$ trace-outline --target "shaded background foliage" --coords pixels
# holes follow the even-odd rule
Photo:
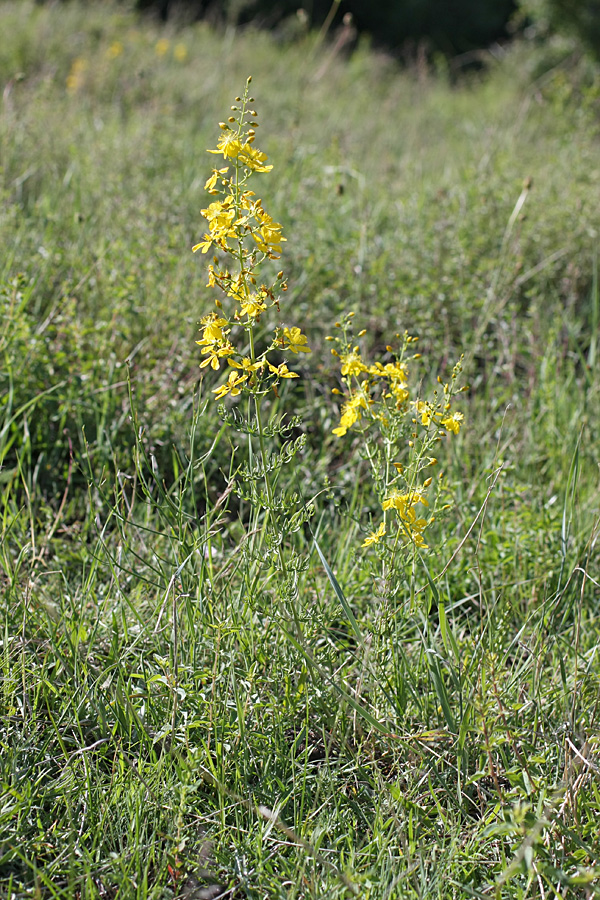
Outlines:
[[[252,22],[268,27],[278,27],[285,20],[296,16],[301,7],[306,15],[301,17],[311,27],[320,27],[331,15],[334,28],[349,13],[359,34],[369,35],[377,45],[398,51],[423,42],[427,48],[450,55],[486,46],[495,41],[507,38],[509,22],[516,9],[515,0],[406,0],[381,0],[375,4],[367,0],[345,0],[334,4],[327,0],[254,0],[148,0],[138,0],[138,8],[156,10],[163,19],[176,12],[240,24]]]
[[[401,54],[420,45],[430,52],[454,55],[486,47],[496,42],[504,42],[516,32],[534,24],[546,36],[552,32],[574,34],[596,57],[600,57],[600,0],[380,0],[376,3],[366,0],[309,0],[303,3],[299,0],[137,0],[136,8],[158,13],[163,20],[175,15],[197,18],[208,18],[215,22],[234,24],[253,23],[262,27],[279,28],[287,21],[286,36],[295,34],[291,24],[301,8],[301,20],[311,27],[321,27],[326,21],[335,27],[350,13],[357,34],[370,36],[376,45]]]

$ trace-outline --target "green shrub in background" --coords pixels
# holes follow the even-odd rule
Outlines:
[[[600,59],[600,2],[596,0],[548,0],[548,7],[552,23],[558,28],[573,32],[592,53],[596,58]]]
[[[543,32],[547,34],[548,30],[567,35],[575,36],[592,54],[596,59],[600,59],[600,0],[521,0],[519,7],[521,13],[528,17],[531,22],[541,26]]]

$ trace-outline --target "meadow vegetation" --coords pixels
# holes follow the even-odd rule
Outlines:
[[[9,898],[155,897],[588,898],[600,894],[598,735],[600,593],[598,564],[600,428],[598,234],[600,73],[564,37],[539,46],[520,42],[460,78],[444,64],[407,71],[366,44],[342,59],[312,33],[288,42],[248,28],[214,31],[205,23],[160,25],[110,4],[3,2],[0,10],[0,234],[0,508],[1,520],[0,895]]]

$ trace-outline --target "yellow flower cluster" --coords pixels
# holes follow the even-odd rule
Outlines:
[[[361,418],[362,414],[361,409],[367,410],[368,406],[368,400],[365,392],[365,388],[361,387],[360,391],[350,395],[349,399],[343,404],[340,425],[332,430],[338,436],[344,436],[350,428]]]
[[[351,342],[351,321],[354,314],[348,314],[343,323],[335,323],[342,333],[327,339],[338,345],[331,350],[339,361],[344,392],[334,388],[334,392],[344,397],[339,424],[332,433],[341,438],[354,426],[358,425],[365,444],[365,458],[369,461],[379,493],[385,520],[363,540],[363,548],[379,543],[390,534],[390,516],[396,521],[394,547],[408,543],[419,549],[427,549],[423,532],[434,519],[433,515],[427,520],[419,510],[429,506],[427,491],[434,480],[430,477],[422,481],[422,471],[437,464],[437,458],[430,454],[434,445],[449,433],[457,435],[463,422],[463,413],[452,409],[453,397],[463,389],[457,387],[456,380],[461,370],[460,362],[454,368],[451,381],[443,385],[443,390],[435,389],[432,400],[410,399],[408,361],[420,359],[420,353],[411,353],[418,339],[407,334],[395,336],[402,341],[398,352],[387,346],[388,359],[370,364],[363,357],[358,346]],[[394,460],[398,452],[404,452],[408,458],[406,465]],[[419,424],[425,430],[418,432]]]
[[[187,60],[188,53],[186,45],[182,43],[177,43],[173,49],[173,56],[177,62],[183,63]],[[171,45],[169,39],[165,38],[160,38],[155,45],[155,52],[158,57],[165,57],[169,51]]]
[[[207,152],[222,156],[228,165],[213,170],[205,185],[207,192],[215,198],[202,212],[209,229],[192,249],[206,254],[211,249],[226,259],[215,256],[208,268],[208,286],[219,288],[227,298],[225,303],[215,300],[218,311],[202,317],[200,344],[204,358],[199,366],[218,370],[222,359],[234,369],[223,384],[214,390],[217,399],[267,387],[277,392],[278,380],[299,377],[289,370],[286,362],[272,361],[268,354],[287,351],[296,355],[309,352],[308,340],[298,327],[276,326],[270,344],[259,354],[255,345],[255,329],[262,315],[274,308],[279,312],[279,292],[288,290],[281,271],[270,284],[259,282],[259,270],[266,261],[279,259],[283,242],[282,227],[265,210],[262,202],[248,186],[249,179],[257,173],[269,173],[273,165],[267,165],[267,155],[254,146],[258,115],[252,108],[248,79],[243,97],[237,97],[228,121],[220,123],[221,132],[215,148]],[[245,333],[244,354],[232,341],[233,331]]]
[[[384,364],[378,361],[371,365],[366,365],[359,352],[360,347],[356,346],[340,354],[335,349],[331,352],[339,357],[342,376],[348,388],[348,396],[342,407],[340,425],[332,430],[334,434],[341,437],[362,418],[362,410],[369,410],[374,402],[369,396],[378,378],[382,383],[382,399],[387,402],[391,400],[397,411],[405,408],[410,395],[408,388],[408,366],[400,359]],[[452,410],[450,401],[451,387],[447,382],[444,386],[444,400],[440,407],[435,407],[430,402],[422,400],[409,401],[422,425],[427,428],[433,423],[457,436],[464,419],[463,413]],[[406,345],[419,339],[405,335],[404,340]],[[371,417],[381,420],[381,414]],[[420,354],[414,354],[413,359],[419,358]],[[393,349],[388,347],[389,353]]]
[[[443,411],[434,409],[432,405],[424,400],[411,401],[416,413],[421,418],[421,423],[424,427],[428,428],[435,419],[439,419],[439,424],[457,436],[465,415],[457,411],[450,413],[450,404],[445,402]],[[449,385],[444,385],[447,390]]]
[[[89,67],[89,64],[87,60],[81,57],[77,57],[72,63],[69,74],[66,80],[66,87],[68,92],[72,94],[80,90],[83,86],[85,82],[86,73]]]
[[[395,510],[401,526],[406,534],[416,546],[423,548],[427,547],[422,533],[428,523],[423,517],[419,517],[415,511],[415,507],[420,504],[426,508],[429,504],[424,492],[424,488],[418,488],[411,491],[404,493],[394,489],[383,502],[382,507],[384,512],[388,510]]]
[[[371,365],[365,363],[357,346],[350,346],[345,336],[341,338],[328,337],[328,340],[335,341],[340,344],[342,352],[332,348],[332,353],[339,358],[341,373],[348,392],[342,406],[340,424],[332,431],[338,438],[345,435],[351,427],[361,420],[364,412],[371,410],[375,402],[372,395],[377,388],[386,404],[389,400],[397,409],[401,409],[409,398],[408,383],[408,367],[401,357],[384,364],[378,361]],[[405,334],[405,344],[402,356],[407,345],[416,340]],[[346,327],[353,316],[349,315],[346,321]],[[381,413],[375,416],[371,418],[381,418]]]

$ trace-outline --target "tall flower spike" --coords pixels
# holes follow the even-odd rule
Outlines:
[[[278,272],[271,284],[266,283],[260,270],[264,261],[278,259],[285,238],[281,226],[265,209],[263,203],[250,188],[250,178],[272,171],[265,153],[255,146],[257,115],[248,93],[249,79],[244,95],[236,100],[227,121],[219,123],[220,133],[211,154],[223,157],[227,165],[213,168],[204,186],[211,200],[201,212],[208,224],[208,230],[192,250],[207,253],[210,249],[217,254],[208,268],[208,286],[221,289],[225,296],[216,302],[219,312],[210,314],[201,320],[201,336],[198,342],[205,357],[199,366],[218,370],[223,358],[238,372],[230,373],[225,384],[215,390],[217,399],[242,393],[255,394],[268,386],[275,390],[279,380],[297,377],[280,358],[272,363],[268,354],[284,349],[295,355],[309,352],[308,340],[298,327],[275,327],[270,343],[265,349],[258,349],[256,327],[263,314],[274,308],[279,312],[279,293],[288,289],[282,272]],[[235,347],[235,336],[241,332],[243,351]],[[227,265],[220,262],[221,255],[229,259]]]

